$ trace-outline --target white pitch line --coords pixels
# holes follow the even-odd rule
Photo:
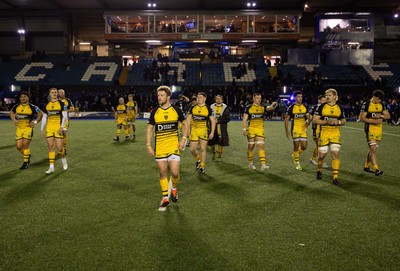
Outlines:
[[[344,128],[356,130],[363,131],[365,130],[362,128],[358,128],[346,126],[341,127]],[[383,132],[383,135],[387,135],[391,136],[400,137],[400,136],[399,134],[395,134]]]

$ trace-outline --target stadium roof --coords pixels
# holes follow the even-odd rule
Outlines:
[[[131,0],[36,0],[0,0],[0,11],[19,10],[17,11],[34,10],[102,10],[106,11],[119,10],[145,10],[150,9],[146,6],[149,2],[158,4],[155,9],[164,10],[233,10],[246,9],[246,2],[257,3],[256,9],[269,10],[303,10],[304,3],[308,4],[310,12],[337,11],[365,11],[379,13],[390,13],[400,11],[400,5],[398,0],[306,0],[216,0],[149,0],[145,1]]]

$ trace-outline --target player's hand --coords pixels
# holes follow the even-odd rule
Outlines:
[[[277,107],[278,103],[276,101],[272,103],[271,106],[275,107],[273,108]]]
[[[242,135],[243,134],[245,136],[249,135],[248,134],[248,133],[247,129],[243,129]]]
[[[62,135],[64,132],[62,127],[60,127],[58,131],[58,133]]]
[[[180,151],[181,151],[185,150],[186,144],[186,140],[182,138],[179,143],[178,146]]]
[[[381,118],[377,119],[375,119],[376,123],[375,121],[376,124],[381,124],[383,121],[383,119]]]
[[[286,136],[288,140],[292,137],[291,136],[289,132],[286,132]]]
[[[116,122],[114,123],[118,123],[117,119],[113,120]]]
[[[40,134],[41,138],[44,138],[45,137],[44,132],[45,131],[41,131]]]
[[[12,120],[13,123],[16,127],[18,124],[18,120]]]
[[[147,152],[149,156],[154,156],[155,154],[153,149],[150,145],[148,148],[147,146]]]
[[[210,133],[209,135],[209,139],[213,139],[214,137],[214,133]]]

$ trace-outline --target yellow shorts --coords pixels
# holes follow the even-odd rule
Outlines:
[[[155,159],[162,159],[170,157],[171,155],[175,155],[179,156],[180,154],[179,148],[178,145],[179,143],[177,139],[173,139],[175,140],[171,140],[165,141],[161,143],[156,141],[155,150]]]
[[[248,134],[247,136],[249,140],[250,139],[257,137],[261,137],[265,138],[264,128],[260,128],[248,127],[248,131],[247,129]]]
[[[46,138],[52,137],[57,138],[63,139],[64,137],[64,135],[59,133],[59,128],[55,129],[57,128],[49,127],[51,128],[46,128]]]
[[[320,134],[320,137],[318,141],[318,146],[326,146],[330,144],[341,144],[341,137],[340,132],[327,132],[323,130],[322,130]]]
[[[128,118],[127,121],[128,124],[133,124],[134,126],[136,119],[135,117],[131,117],[133,118]]]
[[[127,121],[124,117],[124,119],[119,119],[118,117],[117,121],[117,125],[122,125],[126,126],[127,125]]]
[[[381,141],[382,137],[382,129],[378,127],[370,126],[368,132],[366,132],[367,141],[370,142],[372,142]]]
[[[296,129],[292,130],[292,138],[293,140],[300,139],[307,139],[307,134],[306,130],[302,129],[303,130],[299,130],[301,129],[295,130]]]
[[[191,129],[190,140],[193,141],[198,141],[200,139],[207,141],[209,140],[208,128],[193,128]]]
[[[31,139],[33,135],[33,128],[29,127],[24,127],[26,128],[17,128],[16,132],[16,136],[15,140],[26,139],[31,140]]]

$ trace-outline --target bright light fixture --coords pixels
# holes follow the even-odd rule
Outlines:
[[[208,43],[208,40],[195,40],[192,42],[197,43]]]
[[[242,40],[242,43],[254,43],[258,42],[258,40]]]
[[[147,40],[144,42],[149,43],[160,43],[160,40]]]

